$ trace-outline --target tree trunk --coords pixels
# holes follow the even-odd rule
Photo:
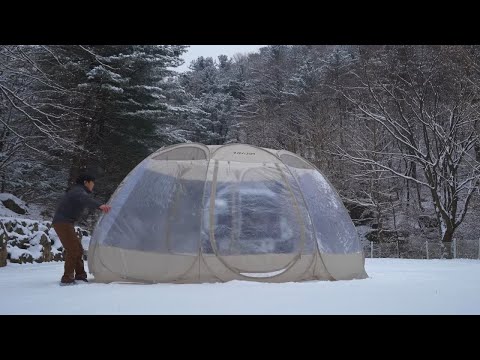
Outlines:
[[[448,226],[443,236],[441,249],[442,247],[442,259],[451,259],[453,258],[452,249],[452,242],[453,238],[454,230]]]
[[[86,150],[86,151],[76,153],[73,158],[70,166],[69,177],[67,187],[72,186],[75,182],[76,178],[84,171],[87,170],[87,166],[91,164],[90,163],[92,158],[91,154],[87,151],[92,151],[97,147],[96,141],[97,137],[101,131],[103,127],[104,123],[101,116],[99,116],[93,122],[89,124],[83,123],[80,124],[80,129],[77,141],[78,144],[83,144]]]
[[[87,159],[81,153],[79,154],[74,156],[70,168],[68,181],[67,186],[67,188],[70,188],[75,182],[80,173],[86,169]]]
[[[421,195],[420,184],[416,183],[414,184],[412,184],[416,189],[418,205],[420,210],[423,211],[424,211],[421,201]],[[416,165],[413,161],[411,164],[411,175],[414,179],[418,179],[417,175],[416,166]]]
[[[410,205],[410,180],[407,180],[405,181],[406,185],[406,207],[408,208]]]
[[[0,267],[3,267],[7,265],[7,257],[8,253],[7,252],[7,242],[8,238],[5,230],[4,229],[0,229]]]

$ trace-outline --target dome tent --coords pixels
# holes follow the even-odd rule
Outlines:
[[[111,212],[101,216],[93,232],[89,247],[88,263],[90,272],[98,282],[124,281],[190,283],[228,281],[233,279],[276,282],[300,281],[317,279],[332,280],[366,278],[363,250],[354,226],[336,191],[315,167],[294,153],[240,144],[209,146],[197,143],[183,143],[159,149],[136,166],[120,184],[110,199]]]

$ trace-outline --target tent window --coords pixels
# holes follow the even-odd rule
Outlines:
[[[206,160],[208,157],[204,150],[200,148],[196,147],[186,146],[175,148],[164,152],[152,157],[153,160]]]

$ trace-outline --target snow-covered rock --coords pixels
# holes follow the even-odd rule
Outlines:
[[[7,193],[0,193],[0,215],[5,216],[19,215],[17,214],[23,215],[28,214],[28,208],[26,204],[22,200],[15,196],[11,194]]]
[[[15,263],[24,263],[58,261],[63,261],[63,247],[55,231],[51,226],[51,222],[47,221],[38,221],[24,218],[0,217],[0,266],[6,266],[8,262]],[[77,233],[85,250],[84,257],[86,260],[86,251],[89,245],[90,237],[89,232],[79,227],[75,227]]]

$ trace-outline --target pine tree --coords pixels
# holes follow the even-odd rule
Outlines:
[[[224,55],[219,55],[217,64],[212,58],[200,57],[192,62],[190,66],[191,70],[181,76],[181,85],[189,97],[186,106],[192,111],[188,114],[183,114],[182,122],[189,141],[200,142],[206,144],[223,144],[238,140],[235,113],[242,95],[240,83],[232,78],[236,69],[232,64],[232,60]]]

